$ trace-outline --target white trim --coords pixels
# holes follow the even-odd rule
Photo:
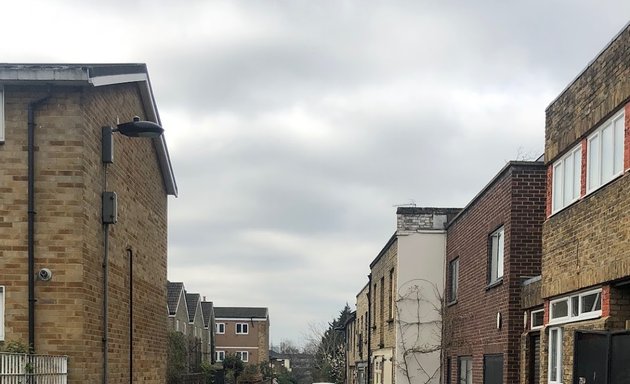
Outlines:
[[[225,329],[226,324],[224,323],[215,323],[215,333],[218,334],[225,334]],[[223,326],[223,330],[221,331],[219,331],[219,326],[221,325]]]
[[[236,351],[237,356],[240,355],[239,358],[242,362],[249,362],[249,352],[247,351]]]
[[[550,328],[549,333],[548,360],[548,384],[562,384],[562,370],[563,366],[562,361],[563,353],[562,349],[563,345],[562,341],[563,335],[562,328],[558,327]],[[552,380],[552,365],[554,362],[551,357],[552,348],[555,348],[556,356],[555,362],[556,368],[555,373],[556,375],[555,380]],[[555,346],[552,342],[552,333],[557,332],[557,336]]]
[[[96,87],[100,86],[126,83],[148,81],[148,76],[144,73],[136,73],[132,74],[128,74],[112,75],[104,76],[90,77],[88,81]]]
[[[567,295],[550,301],[549,306],[549,324],[552,325],[598,318],[602,316],[602,288],[601,288],[591,290]],[[584,312],[582,306],[582,298],[594,294],[599,294],[600,306],[600,310],[593,310]],[[558,303],[566,300],[567,304],[567,316],[553,318],[553,304]],[[577,298],[578,302],[577,315],[573,315],[573,298]]]
[[[0,341],[3,341],[5,338],[4,321],[5,295],[5,288],[4,286],[0,286]]]
[[[588,136],[587,141],[587,157],[586,162],[587,166],[586,187],[586,193],[589,194],[594,192],[601,188],[611,181],[622,175],[625,171],[624,167],[625,125],[625,106],[620,111],[600,125],[595,131]],[[612,174],[605,177],[602,173],[603,169],[603,149],[604,145],[603,140],[603,131],[608,128],[612,129],[612,153],[605,154],[612,157]],[[591,142],[596,139],[598,140],[597,147],[597,179],[593,185],[591,185]],[[621,163],[617,172],[614,172],[615,150],[615,142],[621,146]],[[615,136],[615,122],[621,120],[621,138]],[[620,139],[620,143],[614,139]]]
[[[262,322],[267,321],[267,319],[255,318],[215,318],[215,321],[227,321],[244,322],[248,322],[257,321]]]
[[[214,348],[232,349],[244,349],[253,350],[257,350],[260,348],[256,347],[250,347],[238,346],[240,347],[232,346],[217,346]]]
[[[218,362],[222,362],[225,358],[225,351],[221,350],[215,350],[215,361]],[[220,358],[219,359],[219,354],[222,354],[222,357]]]
[[[4,112],[5,108],[4,95],[4,88],[1,84],[0,87],[0,143],[4,143],[5,141],[5,123]]]

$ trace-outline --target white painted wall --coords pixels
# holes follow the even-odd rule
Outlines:
[[[397,302],[396,336],[397,340],[396,355],[396,371],[395,375],[397,384],[440,384],[440,351],[410,354],[405,359],[404,352],[414,348],[429,350],[441,344],[441,327],[440,316],[441,300],[444,284],[444,270],[446,246],[446,232],[441,230],[429,230],[420,232],[398,235]]]

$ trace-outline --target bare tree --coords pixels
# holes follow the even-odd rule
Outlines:
[[[425,384],[438,383],[440,374],[440,364],[435,365],[436,357],[441,352],[442,346],[443,300],[441,293],[436,284],[424,279],[414,279],[403,284],[398,293],[396,300],[397,324],[399,336],[399,357],[395,361],[399,371],[409,384],[415,384],[420,383]]]

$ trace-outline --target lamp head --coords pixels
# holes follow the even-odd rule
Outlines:
[[[118,124],[114,130],[126,136],[131,137],[141,137],[156,138],[162,135],[164,129],[159,125],[153,122],[147,121],[140,121],[140,117],[136,116],[133,119],[133,121],[120,124]]]

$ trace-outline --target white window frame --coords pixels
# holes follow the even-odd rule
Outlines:
[[[587,138],[587,170],[586,185],[587,194],[592,193],[624,173],[624,155],[625,133],[625,115],[624,108],[619,112],[605,122]],[[603,141],[604,131],[612,129],[612,153],[603,154],[604,145]],[[603,159],[609,156],[611,157],[612,174],[605,176],[603,174]],[[597,159],[592,159],[592,143],[597,139]],[[617,164],[618,169],[615,173],[615,161],[616,155],[619,155],[620,164]],[[591,183],[591,179],[593,168],[596,168],[596,173],[594,183]],[[622,122],[620,127],[614,124],[618,122]],[[619,128],[620,132],[615,131]]]
[[[247,351],[237,351],[236,353],[239,358],[242,362],[248,362],[249,352]]]
[[[0,286],[0,341],[4,341],[5,339],[5,327],[4,325],[5,321],[4,317],[5,309],[5,288],[4,286]]]
[[[505,242],[504,240],[505,236],[504,227],[502,226],[490,235],[490,252],[491,250],[489,267],[490,271],[489,278],[489,284],[497,283],[503,279],[504,269],[504,254]]]
[[[473,384],[473,372],[472,368],[473,364],[473,360],[472,356],[458,356],[458,371],[457,380],[458,384]],[[465,366],[465,374],[466,372],[465,378],[462,374],[462,370]],[[462,364],[464,361],[466,364]]]
[[[563,344],[562,341],[563,335],[562,328],[558,327],[554,327],[549,329],[548,363],[548,384],[562,384],[562,362],[563,352],[562,348]],[[552,359],[552,352],[555,348],[555,359]],[[555,363],[555,370],[552,368]],[[554,335],[556,335],[554,340]]]
[[[533,330],[539,329],[543,328],[544,324],[544,307],[543,309],[535,310],[531,311],[530,316],[530,329]],[[534,318],[535,314],[539,314],[542,313],[543,315],[543,322],[539,325],[534,325]]]
[[[566,154],[558,160],[553,163],[552,168],[552,214],[556,213],[572,204],[580,198],[581,192],[582,156],[582,143],[580,142]],[[564,189],[567,184],[571,185],[572,191],[571,197],[565,201],[565,193]],[[570,180],[566,179],[566,172],[570,165],[572,176]],[[556,197],[560,198],[559,202],[556,201]]]
[[[449,262],[449,277],[448,281],[449,287],[448,295],[449,303],[457,302],[458,298],[458,288],[459,270],[459,266],[460,260],[458,256]]]
[[[593,319],[601,317],[602,312],[601,308],[603,304],[602,299],[602,288],[591,290],[573,294],[550,301],[549,309],[550,313],[549,318],[549,324],[560,324],[570,322]],[[598,294],[600,302],[600,310],[592,310],[586,311],[582,306],[582,298],[594,294]],[[567,315],[562,317],[554,317],[553,304],[565,301],[567,302]],[[574,298],[577,298],[578,304],[577,311],[574,310]],[[577,312],[577,316],[573,313]]]
[[[215,361],[218,362],[222,362],[225,358],[225,351],[221,350],[217,350],[216,352],[215,350]]]
[[[4,143],[5,141],[5,119],[4,114],[5,110],[4,93],[4,88],[1,84],[0,87],[0,143]]]
[[[225,323],[216,323],[215,326],[216,330],[216,334],[224,334],[225,332]]]
[[[248,323],[236,323],[235,326],[235,334],[248,334],[249,332],[248,333],[249,328]],[[240,332],[239,330],[240,327]]]

